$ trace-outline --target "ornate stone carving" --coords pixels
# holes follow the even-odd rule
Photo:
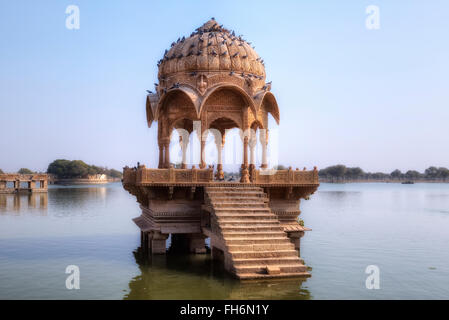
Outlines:
[[[197,85],[196,83],[197,88],[201,95],[204,95],[208,87],[208,80],[206,75],[204,74],[200,74],[197,78]]]

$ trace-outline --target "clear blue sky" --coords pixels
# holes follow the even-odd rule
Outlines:
[[[154,166],[157,161],[156,126],[148,130],[145,118],[145,89],[152,89],[157,75],[156,64],[172,41],[191,32],[211,17],[251,41],[265,61],[268,82],[273,81],[272,91],[277,97],[281,114],[279,163],[299,167],[316,165],[320,168],[337,163],[361,167],[370,171],[385,171],[415,169],[422,170],[431,165],[449,167],[449,1],[411,1],[357,0],[349,1],[127,1],[17,1],[1,1],[0,8],[0,169],[13,172],[21,167],[44,171],[49,162],[57,158],[81,159],[89,163],[117,168],[140,161]],[[70,3],[80,7],[80,30],[68,30],[65,26],[65,9]],[[380,30],[365,29],[366,5],[378,5],[380,9]]]

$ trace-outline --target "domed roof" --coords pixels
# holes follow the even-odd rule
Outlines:
[[[245,41],[241,36],[236,36],[234,32],[226,29],[212,18],[200,27],[187,38],[183,37],[174,42],[169,50],[166,50],[163,58],[158,62],[159,72],[158,76],[160,80],[175,73],[194,72],[198,71],[205,72],[226,72],[245,73],[259,80],[265,80],[265,70],[263,61],[258,55],[249,42]]]

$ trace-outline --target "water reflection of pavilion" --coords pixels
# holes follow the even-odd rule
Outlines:
[[[208,255],[173,254],[174,255],[148,257],[139,247],[134,253],[139,268],[140,274],[131,279],[129,283],[129,292],[123,297],[130,300],[141,299],[304,299],[311,299],[311,294],[303,285],[304,279],[288,279],[252,280],[238,281],[230,275],[224,272],[223,265],[214,260]]]
[[[21,193],[16,193],[14,194],[0,194],[0,214],[9,213],[13,212],[18,213],[24,210],[31,210],[35,209],[40,211],[41,213],[46,214],[47,209],[48,205],[48,193],[29,193],[25,194]]]

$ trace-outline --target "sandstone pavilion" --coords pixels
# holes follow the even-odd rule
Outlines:
[[[275,170],[267,169],[268,113],[279,123],[280,117],[279,108],[266,77],[264,63],[249,42],[211,19],[188,36],[180,38],[166,51],[158,64],[158,81],[155,93],[149,93],[146,102],[146,111],[148,127],[157,122],[159,161],[157,168],[148,168],[143,165],[131,168],[124,167],[123,187],[136,197],[142,212],[134,221],[141,230],[142,247],[150,254],[166,254],[166,240],[171,235],[171,246],[197,253],[205,253],[205,239],[209,238],[212,258],[223,262],[225,269],[239,279],[256,279],[286,277],[305,277],[310,276],[300,254],[300,239],[308,229],[298,220],[301,199],[307,199],[319,186],[317,168],[309,171],[295,169]],[[223,181],[222,152],[225,142],[226,129],[241,128],[243,143],[243,152],[240,181]],[[199,164],[188,167],[186,161],[186,153],[190,134],[198,135],[201,147]],[[170,161],[170,136],[178,133],[182,152],[182,163],[180,168],[174,168]],[[213,132],[217,149],[216,168],[207,164],[204,155],[205,142],[208,132]],[[262,162],[258,169],[255,164],[255,145],[261,143]]]

